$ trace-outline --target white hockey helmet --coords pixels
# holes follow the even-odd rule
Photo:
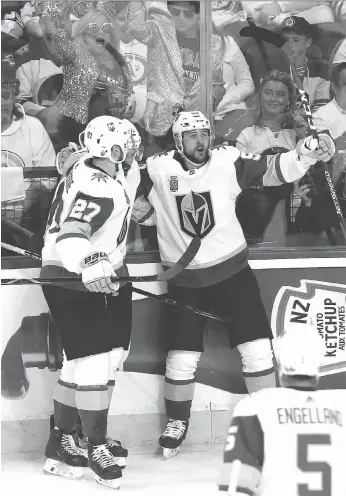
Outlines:
[[[293,328],[277,338],[275,346],[275,355],[278,362],[280,375],[295,376],[301,376],[318,377],[320,368],[323,362],[324,352],[324,341],[315,328],[307,326],[303,329]]]
[[[183,111],[178,114],[173,124],[172,129],[174,139],[177,149],[182,155],[184,154],[182,138],[182,133],[188,131],[205,129],[209,130],[210,137],[210,141],[209,146],[211,145],[212,138],[213,138],[212,134],[211,125],[209,121],[200,111],[196,111],[188,112]]]
[[[80,142],[93,157],[107,158],[116,163],[121,163],[125,160],[126,154],[130,149],[134,148],[134,142],[139,140],[133,138],[134,133],[131,127],[129,126],[130,122],[126,120],[122,120],[111,116],[99,116],[88,123],[83,133],[80,134]],[[122,153],[120,160],[115,161],[112,155],[112,150],[113,146],[119,146]]]

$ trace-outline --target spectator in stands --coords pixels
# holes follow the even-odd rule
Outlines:
[[[199,34],[199,2],[190,1],[186,2],[172,1],[167,2],[167,9],[162,2],[150,2],[150,17],[146,19],[146,11],[142,2],[130,1],[128,8],[129,13],[126,28],[127,32],[143,43],[148,44],[148,89],[147,104],[144,116],[146,130],[155,136],[164,136],[169,130],[178,111],[183,107],[187,110],[198,110],[200,105],[200,57]],[[213,35],[213,86],[212,90],[213,106],[215,110],[225,94],[224,84],[222,76],[222,56],[224,47],[220,36]]]
[[[130,72],[131,80],[135,94],[136,104],[135,114],[131,117],[131,122],[141,124],[146,105],[147,87],[147,45],[144,44],[137,40],[125,30],[127,13],[128,1],[114,1],[114,6],[116,13],[113,19],[115,24],[118,28],[120,40],[120,44],[119,48],[120,52],[124,57]]]
[[[118,41],[113,23],[105,11],[91,10],[73,25],[71,38],[68,28],[68,23],[55,22],[52,31],[52,47],[63,68],[64,73],[63,86],[60,97],[61,105],[61,112],[64,116],[59,131],[65,141],[76,140],[85,123],[100,115],[110,115],[121,118],[129,118],[134,114],[135,102],[131,97],[133,93],[129,72],[125,62],[118,50]]]
[[[78,135],[84,127],[84,123],[99,115],[111,114],[120,117],[129,117],[135,106],[134,99],[129,100],[133,93],[128,72],[124,61],[117,49],[118,43],[115,36],[115,29],[106,12],[89,10],[81,19],[74,23],[72,33],[69,18],[71,7],[69,2],[39,1],[38,8],[40,23],[45,37],[37,39],[17,52],[18,62],[18,77],[21,82],[20,99],[45,126],[54,142],[57,152],[71,141],[78,141]]]
[[[321,58],[313,59],[308,57],[307,50],[312,44],[315,36],[313,27],[303,17],[293,16],[286,18],[282,24],[280,32],[287,42],[283,48],[291,61],[294,65],[302,81],[304,89],[309,96],[309,102],[313,112],[330,101],[329,90],[330,85],[328,72],[330,64]]]
[[[345,61],[332,67],[331,76],[331,93],[334,99],[314,113],[314,123],[318,130],[329,130],[332,137],[335,139],[346,133],[346,59]]]
[[[17,67],[17,77],[20,82],[18,100],[25,110],[26,115],[37,117],[44,125],[57,151],[65,145],[61,141],[58,135],[58,125],[60,118],[60,112],[61,108],[58,103],[63,81],[62,68],[54,54],[51,44],[52,24],[48,16],[40,16],[40,27],[44,35],[35,39],[18,50],[14,54]]]
[[[24,27],[24,31],[25,35],[29,40],[41,37],[43,36],[43,32],[40,26],[40,21],[39,17],[36,12],[35,8],[30,2],[26,2],[22,9],[20,11],[21,19],[23,23]]]
[[[214,132],[217,137],[215,143],[222,142],[226,140],[234,144],[240,132],[246,127],[252,124],[247,106],[255,89],[255,87],[248,64],[236,41],[230,36],[224,37],[226,49],[224,53],[223,64],[223,72],[224,86],[226,92],[214,115]],[[222,32],[218,30],[214,32]]]
[[[307,129],[306,121],[302,117],[300,113],[295,111],[296,91],[288,74],[273,70],[267,74],[262,81],[260,89],[255,98],[255,107],[253,121],[253,125],[244,129],[239,135],[236,146],[242,152],[258,154],[273,155],[279,152],[288,151],[295,148],[297,140],[304,137]],[[279,246],[285,246],[287,227],[286,203],[290,200],[291,186],[284,186],[276,188],[266,188],[261,191],[249,191],[239,198],[237,215],[241,222],[244,230],[265,242],[275,243]]]
[[[216,109],[215,116],[221,118],[231,112],[231,115],[228,115],[229,120],[233,120],[239,116],[237,110],[243,110],[247,108],[245,101],[254,91],[254,85],[248,65],[236,41],[228,35],[225,39],[226,46],[223,61],[223,74],[224,86],[226,93]]]
[[[94,82],[93,93],[89,102],[88,121],[100,115],[110,115],[120,118],[131,118],[135,109],[135,100],[130,98],[134,94],[130,80],[130,75],[124,59],[119,52],[119,41],[116,26],[105,11],[91,10],[74,25],[73,35],[76,45],[68,48],[75,51],[75,57],[73,61],[77,73],[84,68],[78,67],[78,52],[80,48],[87,49],[92,58],[88,59],[89,65],[89,72],[97,63],[98,69],[92,78]],[[81,72],[80,80],[77,84],[79,89],[86,90],[82,83],[85,73]],[[80,62],[85,62],[82,55]]]
[[[22,224],[23,217],[34,204],[40,200],[39,196],[43,194],[43,190],[53,190],[56,184],[56,180],[48,180],[30,179],[26,180],[23,188],[23,169],[30,167],[51,167],[55,169],[55,152],[48,135],[40,121],[33,117],[25,115],[23,107],[15,101],[19,84],[15,74],[15,62],[12,56],[2,58],[1,67],[1,144],[2,187],[6,194],[6,198],[2,198],[2,217],[17,224]]]
[[[17,2],[1,1],[1,47],[2,53],[10,54],[27,43],[24,38],[24,25],[21,18],[20,9],[24,3],[19,1]]]

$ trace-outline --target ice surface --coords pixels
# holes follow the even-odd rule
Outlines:
[[[165,461],[161,455],[129,455],[128,464],[123,473],[120,491],[128,496],[217,496],[217,478],[221,468],[222,452],[221,445],[210,451],[179,453],[176,457]],[[89,468],[84,469],[85,479],[78,481],[72,481],[56,476],[43,474],[42,469],[45,460],[41,454],[12,456],[7,455],[2,461],[2,469],[0,481],[1,490],[6,489],[8,495],[43,496],[89,496],[100,494],[109,495],[112,490],[98,485],[93,479],[93,475]],[[120,496],[120,492],[113,492]]]

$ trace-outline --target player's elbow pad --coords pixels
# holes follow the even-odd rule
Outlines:
[[[80,274],[81,272],[80,262],[92,251],[92,248],[89,240],[85,238],[79,238],[70,236],[72,237],[60,239],[56,244],[56,250],[65,269],[69,270],[68,271]]]

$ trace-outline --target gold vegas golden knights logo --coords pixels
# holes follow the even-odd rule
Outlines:
[[[182,231],[192,237],[197,237],[202,238],[209,234],[215,225],[213,208],[211,199],[210,192],[199,192],[197,193],[192,191],[186,195],[182,195],[176,196],[176,200],[177,204],[181,227]]]

